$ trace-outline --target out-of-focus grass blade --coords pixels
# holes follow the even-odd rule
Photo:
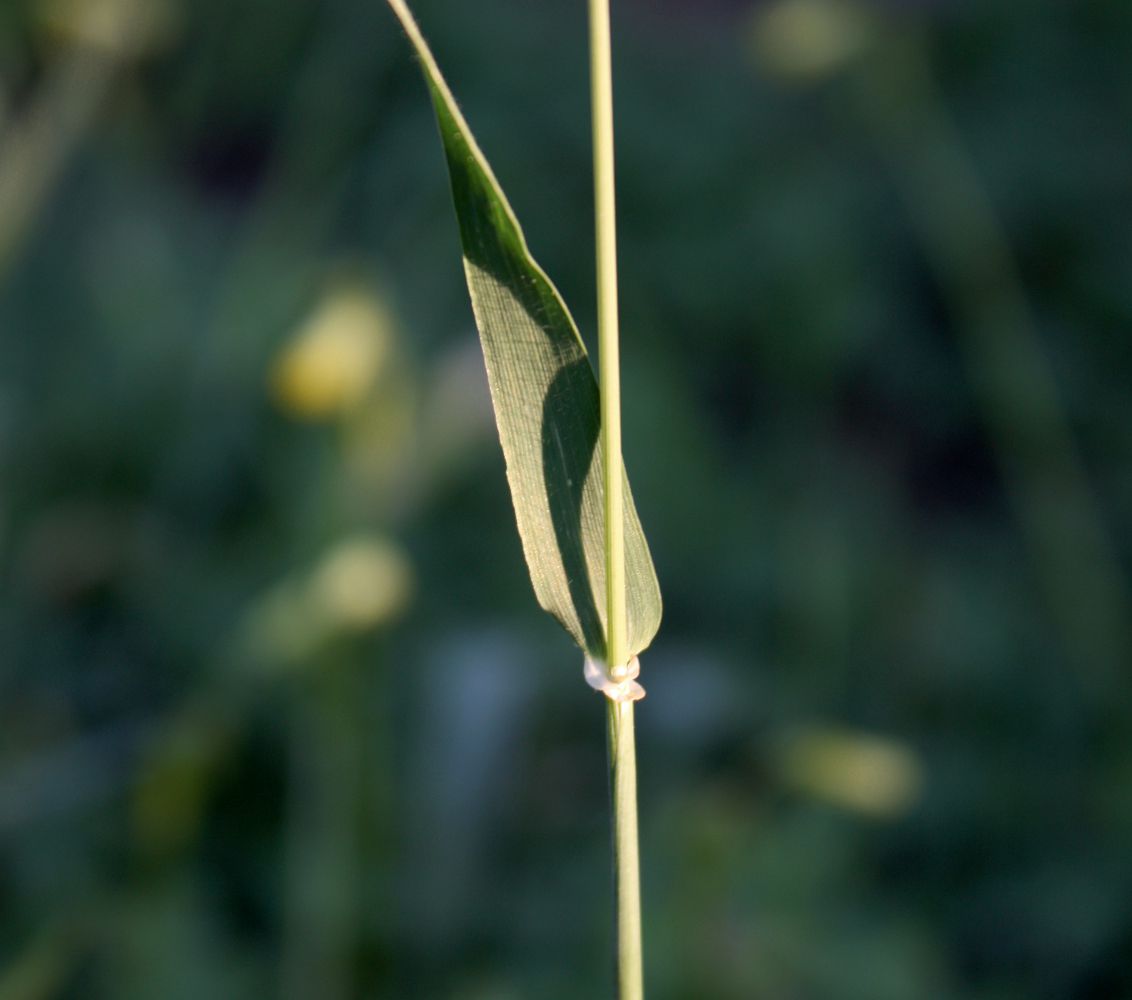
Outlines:
[[[416,50],[432,96],[448,166],[460,230],[467,283],[481,339],[516,518],[534,590],[539,601],[592,657],[605,658],[605,597],[603,519],[603,482],[599,450],[600,417],[598,387],[582,341],[560,294],[530,254],[516,218],[457,105],[404,0],[388,0]],[[645,538],[626,483],[625,546],[629,653],[634,655],[646,647],[657,631],[661,613],[660,592]]]

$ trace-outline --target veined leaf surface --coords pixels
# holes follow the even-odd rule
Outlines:
[[[415,49],[429,87],[446,156],[460,232],[466,278],[480,338],[521,541],[537,600],[591,656],[605,660],[604,487],[599,448],[600,416],[598,387],[581,337],[558,291],[530,254],[516,218],[459,109],[419,29],[403,0],[388,0]],[[630,656],[648,646],[660,625],[661,597],[649,551],[627,483],[625,487],[625,538],[627,633]]]

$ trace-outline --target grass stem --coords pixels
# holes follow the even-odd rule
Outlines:
[[[605,493],[606,658],[609,669],[628,663],[624,543],[623,470],[621,441],[614,148],[609,0],[590,0],[589,8],[594,169],[602,455]],[[613,849],[617,932],[617,977],[619,1000],[643,1000],[643,985],[635,743],[633,702],[607,701],[612,792]]]
[[[619,343],[617,284],[613,118],[609,15],[609,0],[590,0],[591,83],[594,165],[601,430],[605,499],[606,623],[606,659],[608,667],[624,666],[628,662],[624,546],[623,486],[620,406]]]
[[[617,965],[618,995],[621,1000],[643,1000],[643,976],[637,802],[636,760],[634,726],[634,705],[633,701],[617,702],[607,699],[613,823],[613,862],[617,924]]]

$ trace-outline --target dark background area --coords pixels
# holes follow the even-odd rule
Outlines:
[[[0,1000],[425,997],[564,1000],[612,993],[607,796],[602,704],[582,680],[582,656],[535,605],[522,562],[463,279],[453,212],[426,90],[392,17],[379,0],[6,0],[0,7]],[[1132,4],[1077,2],[623,2],[614,4],[626,457],[665,596],[665,623],[643,663],[638,724],[647,983],[651,998],[1102,1000],[1132,996],[1132,780],[1129,583],[1132,542]],[[585,4],[420,0],[413,6],[541,261],[592,338],[594,313]]]

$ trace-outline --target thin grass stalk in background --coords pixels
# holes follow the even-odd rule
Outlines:
[[[1104,690],[1121,677],[1132,653],[1132,635],[1128,627],[1132,593],[1117,559],[1061,399],[1055,374],[1041,342],[1009,239],[938,88],[922,37],[914,32],[892,39],[882,57],[867,61],[857,82],[857,104],[887,159],[930,267],[954,319],[970,380],[997,453],[1035,570],[1068,656],[1096,674],[1088,682]]]

